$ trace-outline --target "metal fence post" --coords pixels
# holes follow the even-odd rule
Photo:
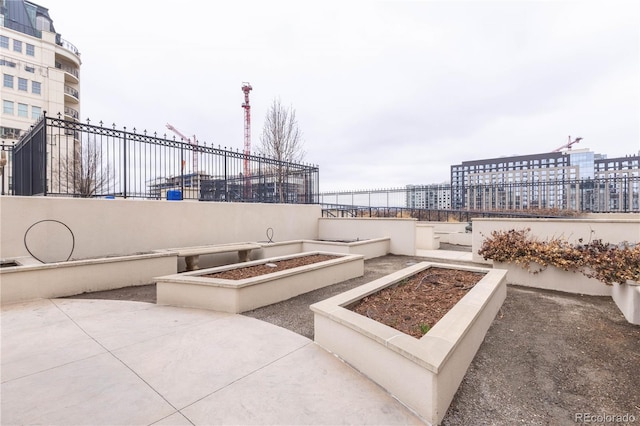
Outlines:
[[[123,166],[124,171],[123,176],[124,174],[123,191],[123,196],[126,200],[127,196],[127,179],[128,181],[127,171],[128,167],[127,166],[127,150],[128,148],[127,143],[127,139],[126,126],[124,127],[123,136],[123,156],[124,168]]]

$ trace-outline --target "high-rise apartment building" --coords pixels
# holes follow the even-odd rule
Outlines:
[[[640,154],[614,159],[607,159],[605,155],[597,154],[585,149],[469,161],[451,166],[452,208],[457,209],[486,210],[517,210],[533,208],[550,209],[571,209],[581,211],[618,211],[639,210]]]
[[[73,121],[80,120],[80,71],[81,61],[78,49],[56,32],[48,9],[26,0],[0,0],[0,68],[2,72],[0,130],[0,139],[4,145],[17,141],[42,115],[46,111],[47,115]],[[4,170],[5,189],[10,183],[10,171]]]
[[[449,184],[434,184],[430,185],[406,185],[406,206],[412,208],[438,210],[446,210],[451,209],[451,189]]]

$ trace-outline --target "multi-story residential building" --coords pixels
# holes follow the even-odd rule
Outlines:
[[[589,205],[592,206],[592,210],[601,211],[624,211],[629,210],[636,211],[640,211],[640,153],[635,156],[634,155],[609,159],[605,158],[597,159],[594,164],[594,184],[589,193]]]
[[[413,208],[436,210],[446,210],[451,208],[451,188],[449,184],[434,184],[430,185],[406,185],[406,207]]]
[[[80,120],[80,71],[81,61],[78,49],[56,32],[51,18],[47,9],[27,0],[0,0],[0,25],[2,31],[0,35],[0,65],[3,80],[1,88],[2,107],[0,129],[0,139],[4,145],[10,145],[18,140],[46,111],[46,115],[73,121]],[[3,170],[3,194],[10,185],[11,170]],[[51,155],[67,156],[69,153],[50,148]],[[53,145],[56,140],[47,142]],[[74,144],[68,145],[73,148]]]
[[[597,154],[585,149],[520,156],[506,157],[462,162],[462,164],[451,166],[452,207],[456,209],[489,210],[516,210],[534,208],[546,209],[551,208],[585,211],[638,211],[639,155],[608,160],[604,155]]]

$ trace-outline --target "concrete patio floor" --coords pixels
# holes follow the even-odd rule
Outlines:
[[[237,424],[421,424],[421,420],[379,387],[305,337],[265,322],[244,316],[126,301],[56,299],[40,300],[2,307],[1,425],[43,424],[48,425],[186,425]]]

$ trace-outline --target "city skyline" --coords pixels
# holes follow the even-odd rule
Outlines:
[[[639,92],[638,5],[630,2],[414,2],[364,3],[350,2],[304,5],[288,2],[212,3],[213,13],[199,13],[199,3],[191,0],[171,9],[149,1],[138,1],[124,8],[109,7],[97,10],[85,2],[69,0],[40,0],[36,3],[48,8],[57,31],[81,50],[82,120],[169,134],[167,123],[209,145],[243,150],[242,81],[252,83],[252,149],[257,148],[266,110],[275,97],[296,109],[305,140],[306,162],[320,166],[320,191],[436,183],[448,180],[450,165],[469,160],[548,152],[566,143],[568,135],[584,137],[579,146],[615,157],[637,153],[639,136]]]

